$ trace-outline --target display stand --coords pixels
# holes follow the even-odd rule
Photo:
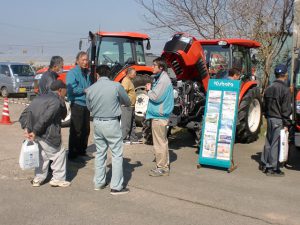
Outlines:
[[[233,160],[233,150],[235,139],[235,133],[237,116],[240,85],[240,80],[225,80],[211,79],[209,82],[204,116],[202,130],[199,155],[199,164],[196,168],[201,168],[201,165],[205,165],[223,168],[226,168],[229,173],[236,169],[237,167]]]

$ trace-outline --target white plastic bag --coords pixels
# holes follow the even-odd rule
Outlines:
[[[32,141],[27,140],[23,141],[23,142],[20,154],[19,161],[20,168],[24,170],[27,169],[36,168],[34,167],[39,167],[39,148],[37,143]]]
[[[288,158],[288,151],[289,147],[288,140],[289,132],[288,132],[283,129],[281,130],[280,131],[280,147],[279,158],[279,162],[286,162]]]

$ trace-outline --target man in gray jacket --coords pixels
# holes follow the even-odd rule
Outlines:
[[[53,177],[50,182],[50,186],[61,187],[67,187],[71,183],[66,181],[66,152],[62,144],[61,131],[61,121],[66,115],[66,110],[64,100],[66,93],[66,86],[62,81],[58,80],[52,83],[50,87],[51,91],[47,94],[36,97],[27,108],[23,111],[19,120],[22,128],[25,132],[25,137],[32,141],[36,141],[39,145],[40,151],[40,160],[39,167],[35,169],[35,177],[32,182],[33,187],[39,187],[47,177],[49,164],[50,160],[52,160],[51,168],[53,171]]]
[[[121,128],[119,119],[121,115],[121,105],[130,106],[131,102],[126,92],[120,83],[114,82],[109,79],[110,70],[108,66],[103,65],[96,68],[98,78],[97,82],[87,89],[86,100],[86,104],[92,115],[94,128],[94,138],[97,151],[95,158],[95,164],[94,189],[99,190],[105,188],[107,184],[106,181],[106,168],[107,150],[109,146],[112,153],[112,175],[110,187],[111,187],[111,195],[117,195],[129,193],[129,189],[123,187],[123,141]]]

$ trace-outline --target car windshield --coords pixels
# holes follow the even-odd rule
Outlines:
[[[206,63],[207,63],[210,75],[215,78],[222,78],[226,77],[228,73],[228,69],[230,68],[231,64],[230,49],[228,46],[210,45],[203,45],[203,49],[205,54],[206,59]]]
[[[15,74],[19,76],[33,76],[34,74],[34,72],[32,68],[30,67],[32,66],[26,65],[11,65],[11,68],[13,72],[13,74]]]

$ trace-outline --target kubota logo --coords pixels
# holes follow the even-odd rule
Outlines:
[[[218,86],[227,87],[232,87],[235,85],[233,83],[228,81],[229,82],[219,81],[214,81],[214,85]]]

